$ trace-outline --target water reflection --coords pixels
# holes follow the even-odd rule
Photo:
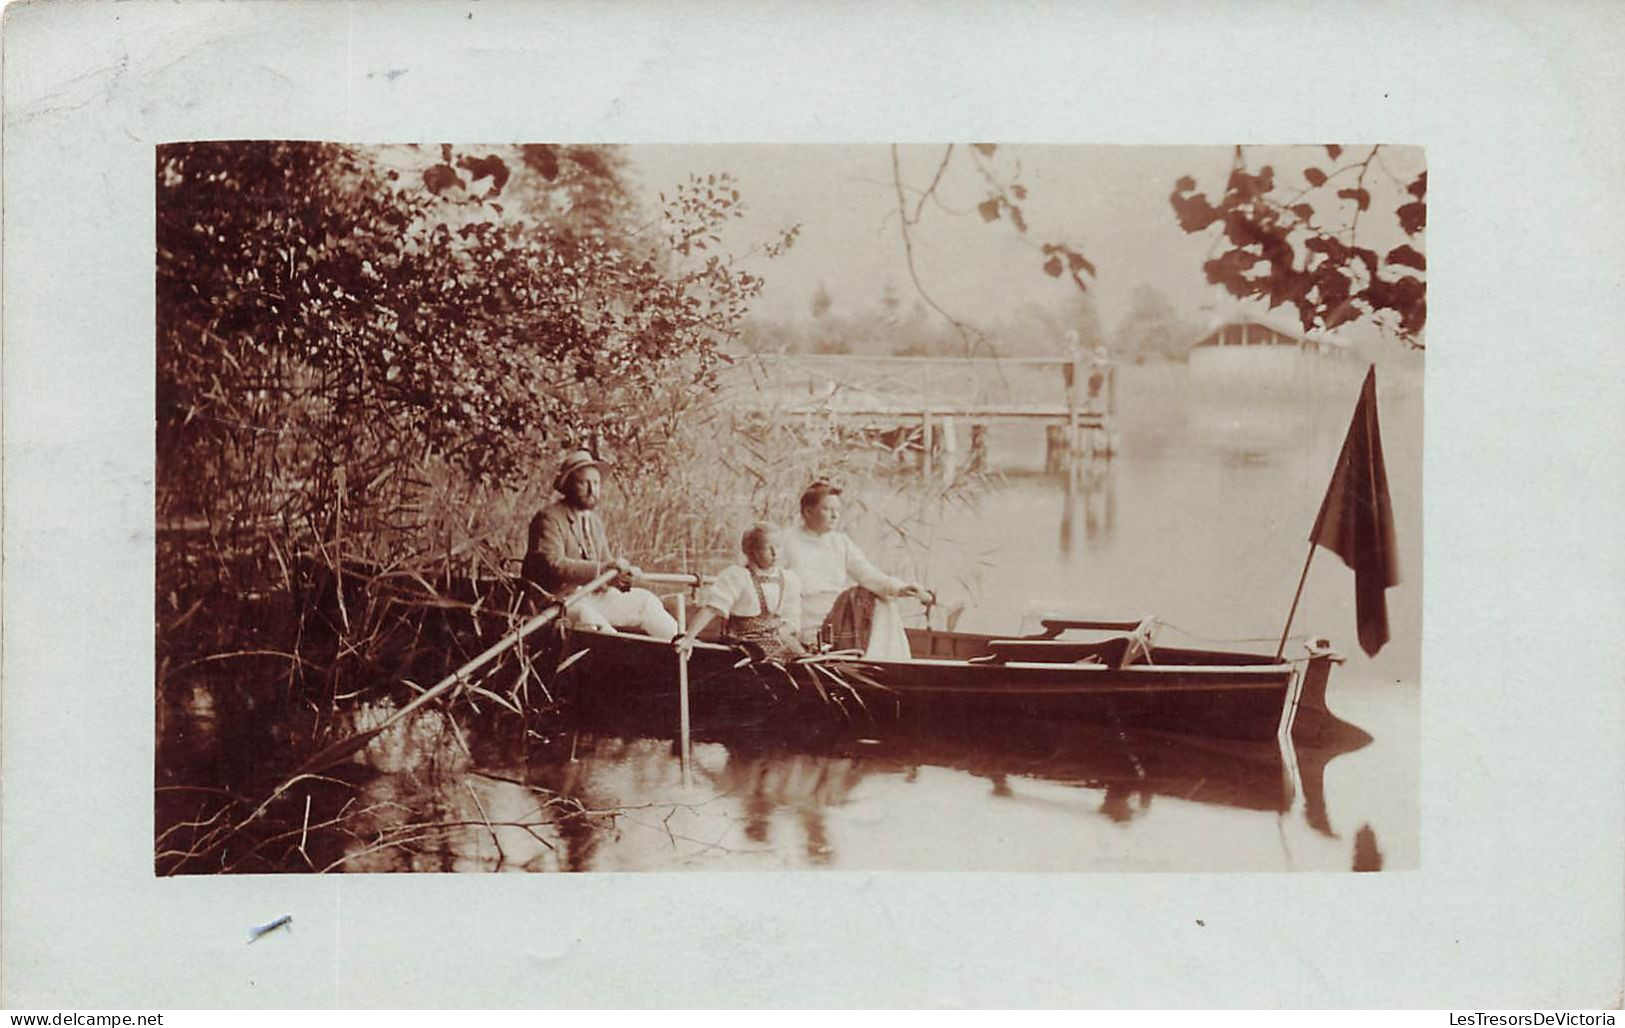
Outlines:
[[[1383,864],[1383,855],[1378,847],[1375,833],[1369,824],[1365,824],[1356,832],[1352,869],[1357,872],[1368,872],[1381,871]]]
[[[845,868],[886,866],[1074,868],[1118,866],[1121,843],[1089,842],[1091,832],[1167,820],[1157,834],[1191,823],[1193,810],[1207,808],[1228,830],[1255,834],[1257,816],[1271,816],[1322,832],[1327,818],[1319,777],[1336,752],[1295,752],[1274,744],[1224,742],[1102,729],[1027,726],[1020,731],[953,738],[939,733],[772,741],[753,732],[736,739],[707,738],[695,742],[695,784],[685,789],[672,740],[561,732],[515,751],[511,739],[491,739],[432,716],[404,750],[386,739],[364,759],[389,767],[361,787],[340,865],[346,870],[626,870],[680,867]],[[417,755],[407,766],[396,761],[403,751]]]
[[[1067,462],[1057,473],[1063,487],[1063,499],[1059,528],[1059,550],[1064,555],[1071,555],[1078,546],[1078,528],[1082,529],[1084,546],[1091,548],[1104,544],[1111,535],[1115,518],[1115,498],[1113,462],[1105,457],[1081,456]]]
[[[834,857],[824,812],[845,802],[866,773],[853,758],[842,756],[740,751],[730,748],[722,768],[708,777],[719,795],[738,796],[743,819],[742,833],[748,841],[772,847],[782,844],[775,836],[775,821],[793,823],[798,843],[808,864],[828,865]]]

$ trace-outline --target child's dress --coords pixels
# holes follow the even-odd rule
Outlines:
[[[701,597],[701,602],[726,617],[723,630],[728,638],[758,645],[769,659],[786,660],[798,655],[787,640],[793,638],[800,618],[801,586],[797,574],[787,569],[760,572],[743,565],[733,565],[722,571]]]

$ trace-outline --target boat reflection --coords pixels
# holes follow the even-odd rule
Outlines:
[[[1224,741],[1099,727],[1022,725],[1015,731],[904,732],[875,737],[812,730],[797,738],[755,729],[710,733],[694,740],[694,785],[685,789],[671,736],[627,737],[577,725],[547,734],[459,729],[448,724],[438,740],[418,731],[412,768],[399,763],[399,750],[384,746],[378,772],[361,787],[346,844],[332,869],[394,871],[512,870],[551,871],[667,869],[685,867],[802,868],[864,866],[863,852],[916,845],[942,870],[960,866],[934,835],[951,828],[971,831],[1011,814],[1064,822],[1132,826],[1163,803],[1298,816],[1314,831],[1331,836],[1323,779],[1329,761],[1364,744],[1360,733],[1311,750],[1278,743]],[[952,801],[952,826],[921,815]],[[1024,867],[1023,854],[1012,840],[1009,867]],[[975,865],[998,864],[997,853]],[[1076,869],[1092,866],[1080,855]]]

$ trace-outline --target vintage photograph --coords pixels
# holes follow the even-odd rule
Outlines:
[[[1380,872],[1420,867],[1420,698],[1427,165],[1422,148],[1403,145],[691,145],[243,140],[163,143],[155,148],[156,454],[153,872],[160,877],[254,873],[866,870]]]

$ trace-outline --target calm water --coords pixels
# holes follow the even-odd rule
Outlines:
[[[670,739],[626,739],[564,729],[546,737],[512,724],[484,735],[426,714],[368,751],[349,842],[314,863],[345,870],[994,869],[1021,870],[1345,870],[1354,865],[1406,868],[1418,866],[1418,686],[1421,578],[1420,377],[1386,376],[1380,398],[1405,582],[1388,594],[1393,641],[1373,660],[1354,644],[1353,576],[1333,554],[1317,553],[1292,634],[1329,637],[1349,661],[1333,672],[1330,706],[1375,738],[1364,749],[1332,755],[1265,746],[1144,738],[1088,730],[1036,739],[850,739],[796,744],[770,739],[697,740],[692,785],[684,786]],[[850,529],[882,564],[928,581],[964,627],[1014,631],[1045,610],[1164,619],[1158,640],[1177,646],[1222,640],[1269,653],[1280,633],[1307,550],[1306,540],[1355,399],[1361,368],[1287,408],[1254,410],[1246,424],[1197,403],[1182,370],[1129,369],[1121,383],[1122,420],[1115,459],[1046,476],[1041,432],[995,428],[989,441],[994,478],[967,506],[948,508],[932,530],[905,542],[883,526],[895,513],[873,496],[854,505]]]

